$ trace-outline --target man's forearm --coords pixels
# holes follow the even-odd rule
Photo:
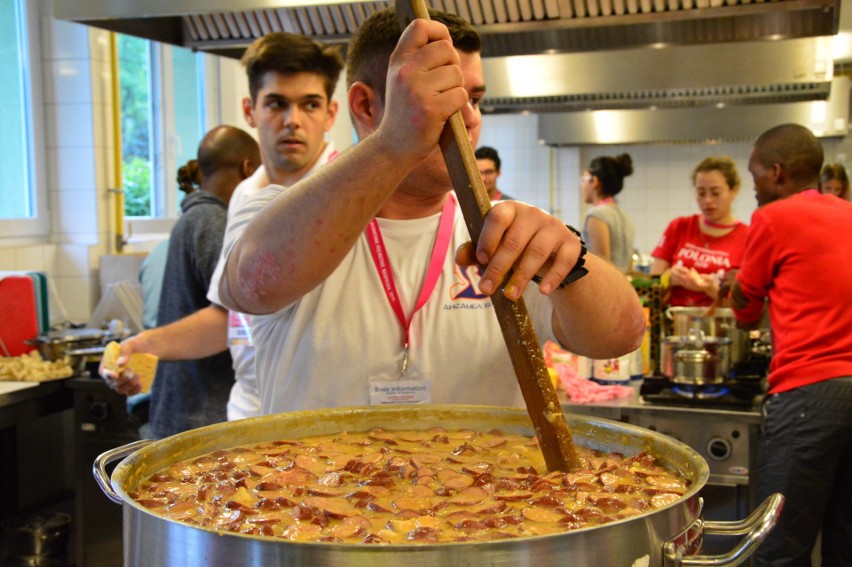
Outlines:
[[[236,310],[257,314],[273,312],[293,302],[325,280],[342,261],[366,226],[410,169],[395,163],[373,147],[374,136],[369,136],[322,170],[282,192],[260,211],[249,224],[229,255],[220,287],[220,295],[224,304]]]
[[[129,340],[135,343],[134,350],[153,354],[166,361],[189,360],[208,357],[223,352],[228,348],[227,339],[228,312],[220,307],[211,305],[168,325],[144,331]]]
[[[730,290],[731,301],[736,317],[736,326],[741,329],[746,330],[751,330],[758,329],[765,310],[765,301],[760,302],[751,300],[745,293],[737,280],[734,280]],[[741,315],[747,319],[740,319]]]
[[[550,296],[554,304],[554,331],[561,344],[573,352],[593,358],[610,358],[623,355],[639,347],[645,330],[645,319],[637,293],[619,270],[599,257],[589,254],[587,258],[588,275],[560,290],[554,291]]]

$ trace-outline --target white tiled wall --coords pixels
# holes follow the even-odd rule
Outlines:
[[[497,183],[499,189],[512,197],[535,205],[550,211],[569,222],[577,215],[576,187],[571,187],[568,178],[579,176],[576,153],[552,149],[537,142],[537,118],[532,115],[494,115],[484,117],[478,146],[491,146],[496,149],[501,159],[501,175]]]
[[[55,20],[50,16],[50,1],[40,0],[39,32],[41,37],[41,77],[46,150],[43,162],[47,172],[48,207],[50,211],[51,233],[49,243],[0,249],[0,270],[38,270],[47,272],[52,278],[51,316],[53,320],[68,319],[78,322],[86,322],[97,297],[97,259],[104,247],[106,225],[101,219],[102,211],[99,205],[99,181],[106,177],[99,174],[97,164],[101,163],[96,133],[105,131],[107,127],[98,120],[103,114],[99,106],[102,96],[95,97],[91,72],[93,64],[89,27]]]
[[[674,217],[695,214],[699,211],[694,199],[694,192],[691,179],[694,168],[703,159],[712,155],[726,155],[735,161],[741,181],[741,189],[734,203],[734,215],[747,223],[756,205],[753,194],[751,178],[747,170],[748,159],[751,143],[733,143],[731,144],[705,145],[693,144],[673,145],[613,146],[587,148],[583,153],[583,162],[586,166],[593,158],[602,155],[614,156],[623,153],[631,154],[634,166],[634,173],[625,179],[625,186],[617,199],[633,220],[636,227],[636,248],[643,252],[650,253],[667,225]]]

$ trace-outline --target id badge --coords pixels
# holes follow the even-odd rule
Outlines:
[[[252,346],[253,344],[251,333],[250,317],[245,314],[228,310],[228,346]]]
[[[427,380],[387,380],[378,379],[368,381],[370,405],[403,404],[425,404],[431,402],[431,382]]]

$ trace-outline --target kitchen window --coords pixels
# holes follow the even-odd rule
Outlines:
[[[39,50],[37,5],[23,0],[0,0],[0,76],[5,81],[0,93],[0,121],[3,125],[3,135],[0,139],[0,208],[0,235],[13,235],[17,237],[43,236],[47,234],[48,219],[45,172],[34,161],[34,156],[44,154],[44,141],[42,137],[41,112],[33,113],[34,108],[41,108],[41,85],[38,71],[41,67],[36,62],[40,60]]]
[[[198,142],[203,137],[205,120],[204,56],[186,49],[119,34],[118,42],[122,151],[122,180],[125,193],[125,216],[134,219],[134,227],[143,227],[142,219],[171,218],[176,217],[183,194],[177,189],[176,176],[177,169],[195,157]]]

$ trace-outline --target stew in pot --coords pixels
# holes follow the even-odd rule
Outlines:
[[[211,529],[302,541],[385,544],[477,541],[551,534],[610,522],[672,504],[686,492],[690,481],[662,467],[652,455],[641,453],[630,458],[618,453],[608,454],[578,447],[583,470],[567,473],[546,471],[537,439],[498,431],[483,432],[434,428],[426,430],[390,431],[376,428],[364,433],[340,433],[297,440],[282,440],[223,450],[176,463],[140,483],[129,495],[155,514]]]

